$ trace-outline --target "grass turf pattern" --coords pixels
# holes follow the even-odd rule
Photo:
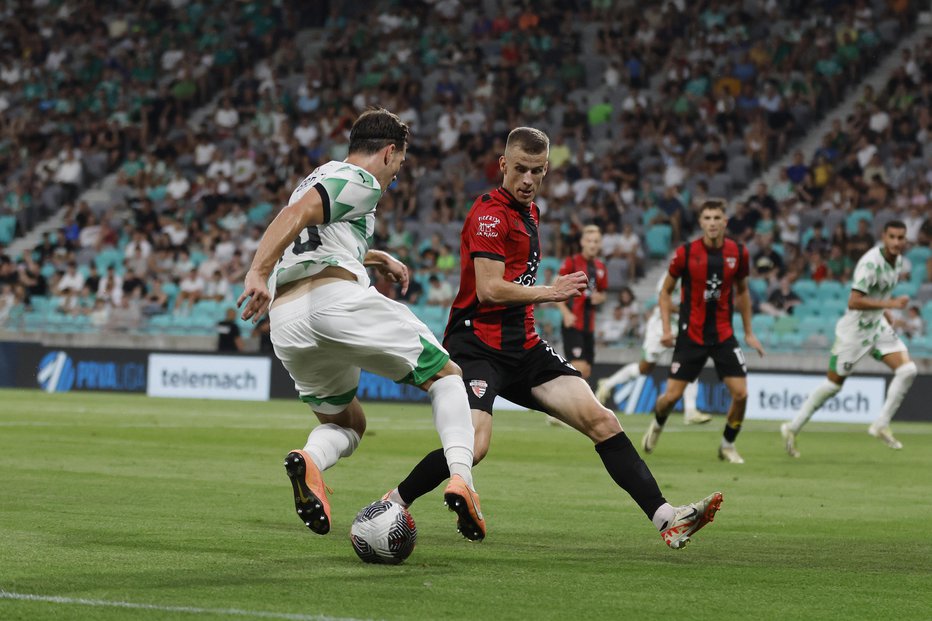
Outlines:
[[[142,396],[1,390],[0,407],[0,592],[0,619],[163,619],[278,618],[423,619],[670,619],[673,614],[695,619],[811,619],[927,618],[932,607],[932,544],[924,518],[932,513],[932,424],[893,423],[905,449],[893,452],[857,426],[812,422],[799,437],[800,460],[785,456],[777,423],[748,421],[736,444],[748,463],[737,467],[715,459],[724,418],[700,427],[683,427],[680,416],[672,416],[655,453],[646,459],[670,502],[680,505],[721,489],[726,497],[720,514],[682,551],[669,550],[636,505],[609,479],[589,441],[573,430],[548,426],[540,413],[497,412],[491,452],[475,475],[490,533],[482,544],[467,543],[455,531],[455,517],[442,506],[442,486],[412,506],[420,537],[412,557],[398,567],[364,565],[355,557],[347,536],[356,511],[395,485],[438,441],[427,405],[365,404],[370,425],[357,453],[324,474],[332,488],[333,531],[323,538],[309,533],[294,513],[290,486],[281,464],[287,450],[302,446],[315,418],[300,402],[241,403],[151,399]],[[637,446],[649,419],[636,415],[621,420]],[[146,606],[132,609],[111,607],[100,602]],[[9,599],[11,593],[48,599]]]

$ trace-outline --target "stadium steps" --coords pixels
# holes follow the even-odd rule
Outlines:
[[[735,201],[746,201],[753,193],[757,185],[762,182],[770,186],[777,182],[780,171],[791,164],[793,153],[800,150],[804,153],[806,161],[810,161],[816,149],[820,146],[822,137],[831,130],[831,125],[834,118],[843,120],[852,113],[866,85],[872,86],[876,92],[881,92],[888,78],[901,63],[901,52],[905,49],[911,49],[925,38],[932,35],[932,26],[927,19],[920,18],[920,26],[893,49],[888,52],[882,62],[858,84],[852,88],[847,96],[838,106],[826,113],[822,120],[817,123],[801,141],[790,148],[763,173],[751,181],[742,192],[735,197]]]

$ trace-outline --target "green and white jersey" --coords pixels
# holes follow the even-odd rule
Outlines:
[[[320,193],[324,206],[324,224],[308,226],[293,243],[288,246],[272,272],[269,287],[273,293],[278,286],[312,276],[329,266],[339,266],[353,273],[362,287],[369,287],[370,281],[363,262],[374,232],[376,206],[383,192],[377,179],[363,168],[345,162],[331,161],[316,169],[301,182],[290,197],[289,206],[298,201],[313,187]]]
[[[884,257],[881,251],[882,246],[876,246],[864,254],[856,264],[851,288],[862,293],[867,297],[881,300],[889,299],[898,281],[903,262],[902,255],[896,258],[895,265],[891,265]],[[839,321],[836,328],[836,336],[848,340],[862,340],[871,338],[879,332],[884,319],[883,310],[854,310],[848,309]]]

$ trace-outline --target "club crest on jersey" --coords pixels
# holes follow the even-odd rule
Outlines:
[[[726,256],[725,261],[726,264],[729,269],[733,269],[736,265],[737,261],[737,257],[727,257]]]
[[[498,232],[495,227],[500,223],[500,219],[491,215],[483,215],[478,217],[478,229],[475,235],[484,237],[493,238],[498,237]]]
[[[487,388],[487,382],[484,380],[471,380],[469,384],[472,391],[478,398],[482,398],[486,392]]]

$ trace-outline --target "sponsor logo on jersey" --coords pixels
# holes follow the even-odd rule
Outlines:
[[[470,387],[473,393],[479,398],[483,397],[487,390],[487,382],[484,380],[470,380]]]
[[[713,274],[711,278],[706,280],[706,289],[704,293],[704,298],[706,301],[713,300],[719,300],[721,296],[721,289],[722,281],[717,274]]]
[[[479,236],[490,238],[494,238],[498,236],[498,232],[495,227],[500,223],[500,219],[491,215],[483,215],[478,217],[478,223],[479,227],[476,234]]]

